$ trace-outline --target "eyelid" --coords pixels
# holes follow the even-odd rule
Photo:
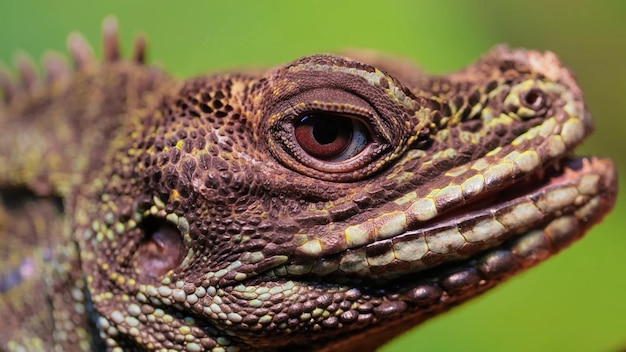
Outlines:
[[[413,99],[408,90],[401,100],[397,95],[390,97],[385,87],[339,71],[320,73],[307,71],[306,67],[298,64],[298,70],[290,70],[291,65],[281,69],[284,74],[293,78],[287,85],[284,78],[278,81],[273,80],[274,74],[267,81],[274,94],[257,105],[260,112],[259,121],[254,132],[256,138],[265,142],[266,149],[270,156],[288,169],[309,177],[335,182],[350,182],[364,179],[394,160],[409,146],[411,137],[414,132],[425,128],[429,120],[420,118],[431,110],[421,108],[429,102],[423,99]],[[347,115],[363,124],[354,128],[353,139],[349,146],[335,157],[325,157],[320,160],[305,152],[294,138],[296,124],[303,115],[318,112]],[[405,92],[400,85],[397,92]]]

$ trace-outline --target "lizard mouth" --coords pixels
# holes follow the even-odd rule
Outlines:
[[[274,269],[271,273],[281,276],[323,276],[327,278],[338,277],[343,283],[347,280],[357,282],[386,282],[419,273],[452,269],[489,263],[485,270],[511,275],[520,267],[527,267],[561,250],[580,237],[612,207],[615,199],[616,170],[611,160],[601,158],[566,156],[517,180],[512,180],[502,187],[478,195],[469,202],[453,208],[433,218],[390,238],[378,240],[313,261],[293,262]],[[442,275],[432,275],[440,279]]]

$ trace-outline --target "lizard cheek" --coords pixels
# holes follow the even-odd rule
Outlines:
[[[182,236],[176,227],[172,224],[162,221],[154,220],[156,221],[147,221],[144,227],[145,238],[141,243],[138,251],[137,262],[136,260],[138,270],[145,276],[155,278],[162,276],[180,264],[182,244]]]

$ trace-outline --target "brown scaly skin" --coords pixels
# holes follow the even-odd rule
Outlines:
[[[0,141],[0,249],[4,259],[0,277],[0,342],[3,349],[118,350],[170,349],[195,351],[298,350],[372,350],[405,330],[475,296],[566,247],[610,211],[616,197],[616,174],[611,160],[568,156],[591,130],[590,117],[571,74],[553,54],[498,47],[462,71],[445,76],[428,76],[402,61],[368,53],[354,53],[349,56],[313,55],[259,74],[229,73],[177,82],[155,68],[143,66],[143,41],[136,45],[135,61],[119,61],[114,21],[105,22],[105,61],[100,65],[91,60],[88,46],[76,36],[69,41],[77,72],[68,73],[56,58],[47,61],[48,83],[37,80],[28,64],[17,65],[23,82],[18,88],[2,78],[7,104],[0,111],[3,137]]]

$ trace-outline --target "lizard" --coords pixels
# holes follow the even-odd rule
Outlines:
[[[0,350],[94,350],[279,351],[283,350],[371,351],[401,333],[484,292],[562,250],[581,237],[613,208],[617,191],[616,168],[609,158],[574,156],[573,151],[592,131],[592,119],[572,72],[552,53],[498,46],[467,67],[446,75],[429,75],[403,59],[359,51],[344,55],[314,54],[267,70],[214,73],[180,81],[146,62],[146,40],[138,38],[131,60],[121,58],[116,20],[109,18],[103,24],[103,60],[96,60],[88,43],[77,33],[67,39],[73,69],[58,54],[45,57],[43,79],[27,57],[15,61],[20,80],[15,84],[5,69],[0,76],[4,100],[0,110],[0,250],[3,258],[0,276]]]

